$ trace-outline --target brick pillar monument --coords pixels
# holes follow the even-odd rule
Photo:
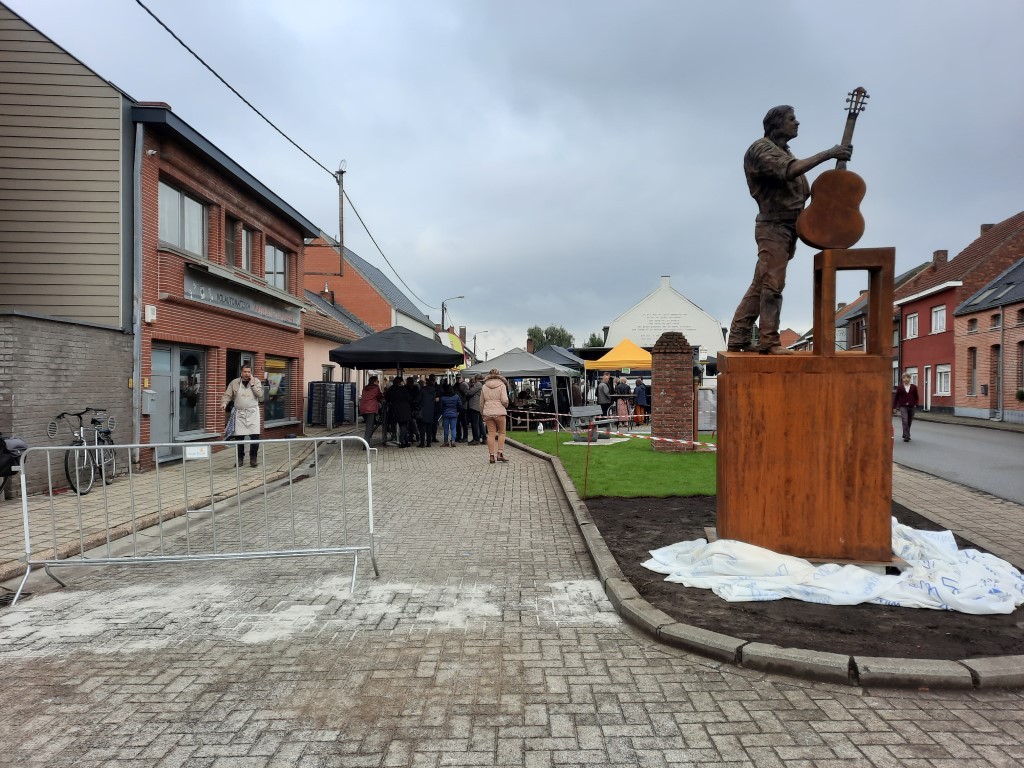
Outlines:
[[[662,334],[652,349],[652,398],[651,427],[653,436],[681,440],[694,440],[696,415],[694,399],[692,347],[682,333],[669,331]],[[676,452],[692,451],[696,448],[691,444],[655,441],[651,442],[655,451]]]

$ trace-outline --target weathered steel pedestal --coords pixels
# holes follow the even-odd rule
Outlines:
[[[892,430],[890,412],[892,366],[891,351],[894,252],[892,248],[823,250],[814,259],[814,352],[779,356],[726,352],[719,355],[718,400],[717,533],[720,538],[735,539],[801,558],[891,563]],[[869,285],[866,352],[838,352],[835,348],[834,312],[837,270],[867,270]]]

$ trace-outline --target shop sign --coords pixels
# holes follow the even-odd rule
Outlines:
[[[262,301],[254,296],[245,294],[211,278],[206,274],[191,270],[185,270],[184,296],[189,299],[205,303],[279,324],[297,327],[301,325],[300,308],[272,304]]]

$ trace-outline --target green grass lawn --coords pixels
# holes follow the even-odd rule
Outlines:
[[[590,446],[589,474],[586,483],[586,497],[606,496],[627,497],[666,497],[716,494],[716,454],[712,452],[670,453],[655,452],[649,440],[635,438],[621,443]],[[586,471],[588,449],[585,444],[564,445],[571,437],[570,433],[547,430],[542,436],[530,431],[509,432],[508,437],[549,454],[558,456],[581,497],[584,497],[584,479]],[[714,442],[713,438],[701,436],[701,442]]]

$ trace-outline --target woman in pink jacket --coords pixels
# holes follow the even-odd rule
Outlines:
[[[503,455],[506,427],[507,407],[509,402],[508,395],[508,381],[502,377],[496,368],[492,368],[484,381],[480,396],[480,408],[482,417],[487,429],[487,440],[490,463],[509,461]],[[497,442],[497,455],[494,449]]]

